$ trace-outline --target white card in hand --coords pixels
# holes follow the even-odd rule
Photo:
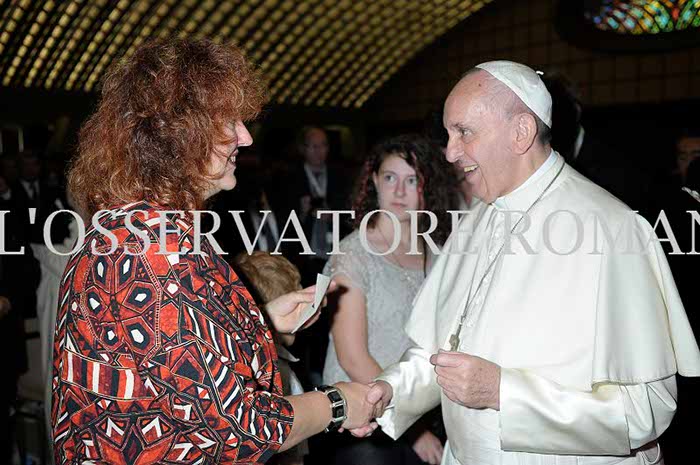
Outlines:
[[[291,333],[294,334],[314,315],[321,304],[331,281],[330,277],[321,274],[317,274],[316,288],[315,293],[314,302],[304,309],[296,326]]]

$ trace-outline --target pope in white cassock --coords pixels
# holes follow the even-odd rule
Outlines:
[[[700,354],[663,252],[650,225],[613,196],[578,173],[550,148],[551,97],[535,71],[518,63],[499,61],[481,64],[466,74],[450,93],[444,106],[444,124],[450,136],[445,157],[464,170],[477,200],[458,226],[414,301],[414,308],[406,330],[416,346],[406,352],[400,362],[386,369],[368,395],[368,401],[389,406],[378,422],[385,432],[396,439],[423,414],[441,403],[448,437],[443,464],[481,465],[644,464],[664,462],[656,440],[670,424],[676,408],[676,375],[700,376]],[[369,434],[372,426],[352,431],[357,436]]]

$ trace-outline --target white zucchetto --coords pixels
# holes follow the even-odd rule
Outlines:
[[[511,61],[501,60],[487,62],[477,65],[476,68],[482,69],[490,74],[509,88],[521,99],[523,103],[535,113],[547,126],[551,128],[552,122],[552,99],[550,94],[537,72],[525,65]]]

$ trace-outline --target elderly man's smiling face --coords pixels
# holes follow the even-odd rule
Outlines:
[[[513,127],[507,116],[513,105],[513,94],[488,73],[482,70],[478,70],[464,77],[453,89],[447,99],[444,108],[444,125],[448,132],[449,138],[446,154],[447,161],[456,164],[464,173],[474,195],[483,201],[489,203],[515,189],[518,185],[516,164],[517,156],[512,149]]]

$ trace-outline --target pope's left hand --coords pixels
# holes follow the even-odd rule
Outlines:
[[[447,397],[454,402],[463,406],[476,409],[490,408],[496,410],[500,410],[500,401],[499,397],[501,370],[499,365],[479,357],[459,352],[449,352],[440,350],[437,354],[431,356],[430,363],[434,365],[438,383]]]

